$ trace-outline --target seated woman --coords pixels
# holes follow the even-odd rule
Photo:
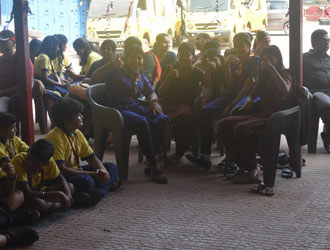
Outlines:
[[[137,46],[132,46],[125,55],[124,67],[120,69],[113,68],[109,72],[105,79],[107,87],[108,106],[118,109],[122,115],[125,123],[125,128],[129,129],[137,134],[138,141],[148,161],[149,167],[146,172],[150,172],[152,178],[156,183],[163,184],[167,184],[167,178],[163,176],[159,165],[156,158],[156,154],[163,140],[168,124],[168,117],[160,113],[161,109],[158,103],[158,99],[150,83],[144,75],[139,73],[143,63],[143,57],[144,53],[141,47]],[[150,104],[148,107],[139,103],[138,98],[142,96],[146,96]]]
[[[271,42],[271,38],[268,32],[264,31],[257,31],[255,41],[253,47],[253,52],[255,56],[260,56],[261,53],[263,49],[269,46],[270,46]]]
[[[67,79],[67,76],[63,73],[67,70],[72,70],[72,64],[68,59],[68,58],[65,53],[67,46],[68,40],[66,36],[62,34],[55,34],[57,35],[53,35],[59,40],[59,47],[58,56],[54,59],[53,63],[55,71],[59,76],[62,79]]]
[[[46,88],[45,96],[47,109],[51,120],[52,121],[51,111],[55,101],[65,96],[69,92],[67,88],[70,84],[70,81],[65,80],[60,78],[55,70],[54,63],[53,65],[53,60],[57,57],[59,49],[59,40],[54,36],[47,36],[43,41],[40,48],[39,55],[36,60],[34,64],[34,75],[36,79],[41,80]]]
[[[256,157],[258,142],[258,135],[264,132],[267,126],[269,119],[274,112],[289,108],[292,104],[292,97],[291,92],[292,78],[290,72],[284,68],[281,52],[277,46],[273,45],[264,49],[261,54],[260,60],[259,79],[256,86],[248,98],[242,109],[248,115],[231,116],[220,121],[218,128],[218,135],[228,151],[234,158],[240,168],[238,174],[233,178],[233,182],[242,184],[259,182],[258,176],[259,172],[257,166]],[[257,96],[261,97],[259,103],[253,105],[253,99]],[[267,194],[271,195],[272,191]],[[251,107],[257,105],[257,107]]]
[[[173,66],[168,66],[168,69],[164,69],[162,77],[159,83],[157,92],[159,96],[161,106],[165,114],[170,117],[174,128],[173,131],[176,144],[176,149],[175,153],[169,157],[169,161],[173,164],[180,160],[191,143],[193,128],[193,121],[192,110],[194,101],[197,96],[200,95],[201,89],[200,84],[203,79],[203,73],[199,70],[193,67],[192,66],[193,58],[195,54],[194,46],[190,43],[182,43],[178,50],[178,63]]]
[[[77,54],[80,58],[80,66],[82,66],[80,73],[81,74],[75,74],[72,70],[68,69],[65,73],[66,75],[70,77],[75,81],[80,81],[87,77],[86,76],[92,64],[97,61],[102,59],[102,58],[99,54],[92,50],[92,48],[90,44],[86,39],[82,38],[78,38],[73,42],[73,46]]]

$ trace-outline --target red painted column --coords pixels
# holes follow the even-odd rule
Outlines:
[[[290,0],[289,5],[290,14],[289,16],[290,38],[289,37],[290,59],[290,68],[297,80],[302,86],[302,78],[303,80],[302,73],[302,41],[303,27],[302,22],[303,4],[303,0]]]
[[[13,3],[15,28],[16,42],[16,52],[18,60],[18,68],[17,72],[20,89],[20,110],[21,132],[21,137],[27,144],[31,145],[34,141],[33,113],[32,106],[32,80],[33,72],[31,72],[28,33],[27,13],[25,12],[25,8],[26,0],[14,0]]]

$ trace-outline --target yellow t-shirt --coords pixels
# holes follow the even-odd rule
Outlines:
[[[99,60],[102,59],[102,56],[101,56],[95,52],[93,51],[92,50],[88,56],[87,63],[83,66],[82,66],[80,74],[82,75],[86,75],[88,72],[91,66],[94,62]]]
[[[8,160],[10,160],[17,154],[22,152],[26,152],[29,150],[29,146],[23,141],[18,137],[16,136],[12,139],[8,139],[4,142],[0,142],[0,163],[4,158],[8,158]]]
[[[74,135],[67,136],[65,132],[61,128],[56,127],[48,133],[45,137],[48,140],[53,144],[55,149],[53,157],[56,162],[60,164],[61,163],[65,163],[66,166],[70,166],[73,168],[79,168],[79,158],[82,160],[86,160],[93,156],[94,154],[92,149],[84,136],[81,131],[77,129],[74,133]]]
[[[54,180],[60,175],[60,171],[56,163],[53,158],[52,159],[51,157],[50,162],[46,167],[45,165],[44,170],[43,179],[42,177],[42,173],[37,173],[32,176],[32,187],[29,187],[35,190],[41,190],[43,186],[47,186],[47,185],[50,181]],[[16,182],[18,183],[20,182],[27,183],[29,182],[28,175],[26,171],[23,166],[25,161],[27,160],[28,154],[28,153],[24,152],[26,153],[21,153],[16,155],[11,161],[12,165],[14,166],[17,177],[16,178]]]
[[[53,64],[55,72],[59,73],[60,72],[64,72],[66,68],[70,67],[71,64],[68,59],[65,53],[63,53],[62,68],[62,70],[59,66],[58,57],[57,57],[53,60]]]
[[[44,54],[40,54],[37,58],[34,64],[34,75],[37,79],[41,79],[42,73],[45,70],[47,70],[48,74],[48,76],[52,75],[52,63],[48,55]]]

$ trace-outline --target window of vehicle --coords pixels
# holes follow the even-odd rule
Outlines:
[[[190,0],[188,1],[187,10],[189,12],[216,12],[217,8],[219,12],[220,11],[226,11],[228,8],[228,1],[226,0],[219,0],[218,2],[218,6],[216,6],[216,1],[214,0]]]
[[[267,9],[269,10],[273,10],[288,9],[288,1],[267,1]]]
[[[111,1],[91,1],[89,9],[89,14],[88,12],[89,17],[104,17],[108,16],[115,17],[124,17],[128,15],[128,11],[131,1],[132,0],[115,0]]]

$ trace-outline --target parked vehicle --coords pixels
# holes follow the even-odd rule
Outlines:
[[[283,30],[288,36],[289,32],[289,17],[288,13],[289,5],[289,0],[267,0],[268,18],[268,23],[267,30]]]
[[[208,33],[212,37],[218,38],[222,46],[232,46],[232,39],[235,34],[244,30],[244,26],[246,18],[245,7],[242,5],[240,0],[188,0],[187,4],[185,21],[186,31],[189,40],[194,40],[194,37],[199,33]]]
[[[255,32],[266,28],[268,22],[268,18],[267,5],[266,0],[245,0],[244,4],[246,8],[246,19],[244,27],[247,31]]]
[[[101,0],[91,0],[88,15],[86,30],[87,38],[95,45],[100,45],[104,39],[111,39],[115,41],[118,47],[122,47],[127,37],[132,36],[136,36],[143,40],[144,49],[148,49],[150,44],[154,43],[157,34],[162,33],[167,33],[172,36],[174,36],[176,19],[176,0]]]

